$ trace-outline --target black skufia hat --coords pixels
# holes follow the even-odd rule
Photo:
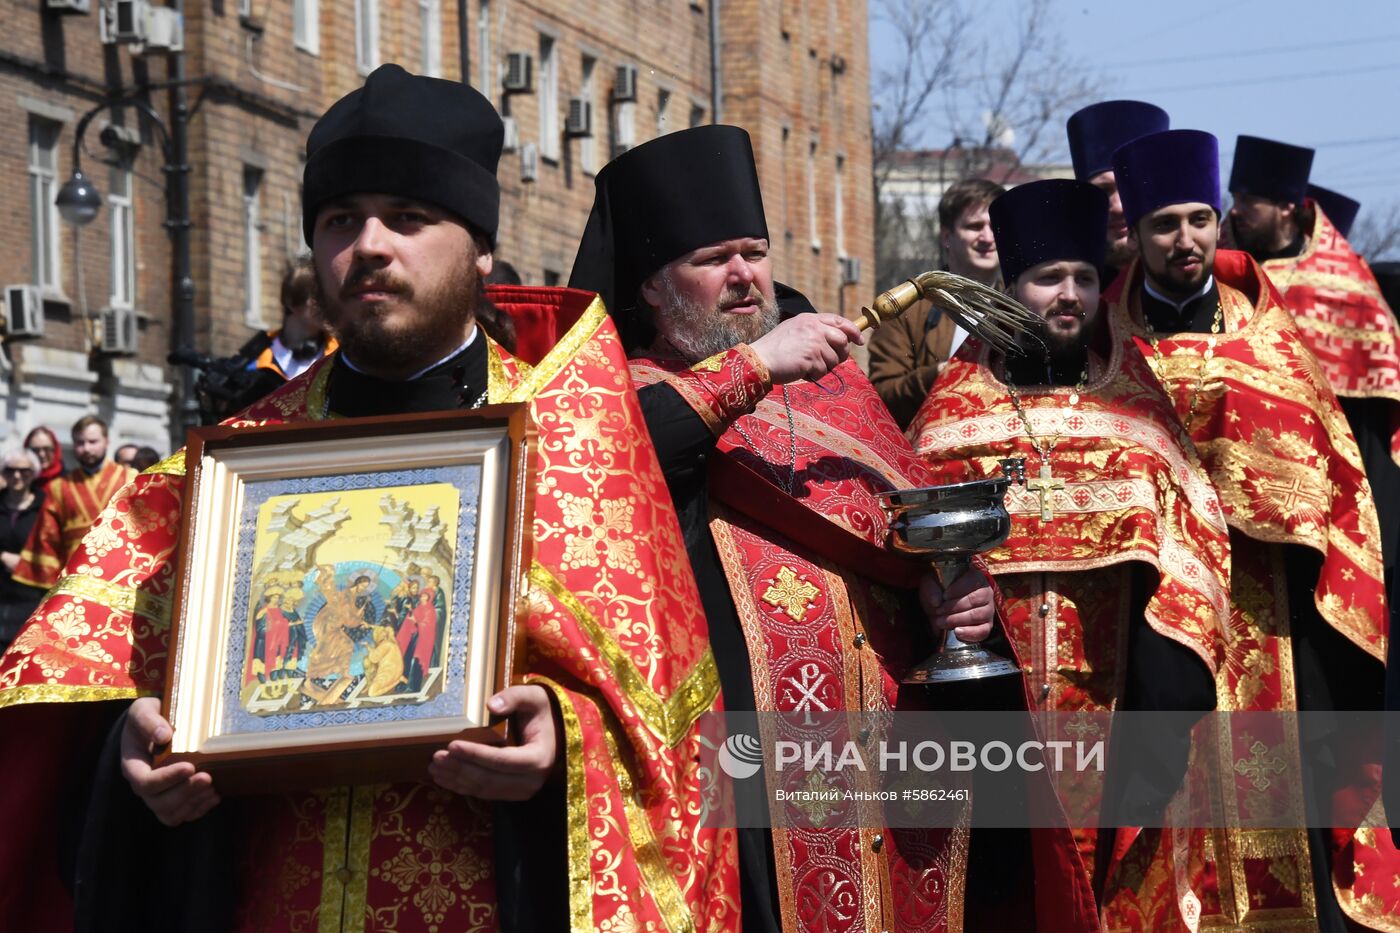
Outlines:
[[[1314,149],[1302,147],[1254,136],[1240,135],[1237,139],[1228,187],[1231,194],[1244,193],[1283,203],[1291,202],[1301,207],[1306,196],[1306,188],[1314,154]]]
[[[1327,218],[1344,238],[1348,236],[1361,207],[1361,203],[1341,193],[1317,185],[1307,184],[1306,193],[1323,211]]]
[[[1089,262],[1102,274],[1105,253],[1109,201],[1104,192],[1087,182],[1068,179],[1053,179],[1021,184],[992,201],[988,210],[1004,282],[1013,283],[1022,272],[1043,262],[1068,260]]]
[[[505,136],[502,122],[491,103],[475,89],[459,82],[410,74],[395,63],[377,68],[361,86],[332,105],[311,130],[307,141],[303,199],[303,221],[306,243],[312,243],[316,214],[326,201],[349,194],[376,193],[397,195],[427,202],[451,211],[494,245],[499,213],[499,187],[495,173]]]
[[[648,345],[654,336],[649,314],[636,308],[639,286],[662,267],[690,251],[709,244],[742,237],[768,238],[768,232],[749,133],[737,126],[706,125],[661,136],[631,150],[604,166],[595,178],[595,200],[571,273],[569,286],[598,293],[615,319],[627,349]]]

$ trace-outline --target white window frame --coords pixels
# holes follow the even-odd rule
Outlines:
[[[296,47],[312,55],[319,55],[319,0],[293,0],[293,39]]]
[[[844,155],[838,154],[835,161],[834,189],[833,196],[836,253],[839,258],[847,257],[845,237],[845,184],[844,177],[846,160]]]
[[[133,309],[136,301],[136,253],[137,243],[135,233],[133,195],[134,176],[130,157],[121,159],[110,167],[107,199],[110,218],[110,286],[109,306],[113,308]]]
[[[355,49],[357,70],[362,75],[367,75],[379,66],[379,9],[378,0],[354,0],[355,34]]]
[[[817,192],[817,160],[818,144],[817,140],[810,140],[808,150],[806,178],[807,184],[807,203],[809,219],[809,236],[811,248],[814,252],[818,252],[822,249],[817,212],[818,203]]]
[[[490,99],[494,100],[496,89],[496,68],[492,53],[492,38],[491,5],[490,0],[479,0],[477,10],[477,51],[479,74],[479,90]]]
[[[441,77],[442,69],[442,21],[441,0],[418,0],[421,44],[420,49],[420,63],[421,73],[433,77]]]
[[[583,54],[581,60],[581,73],[580,96],[587,103],[592,114],[591,134],[580,139],[580,169],[586,173],[594,174],[598,171],[596,139],[598,135],[599,116],[601,112],[596,99],[597,72],[598,60],[596,56]]]
[[[242,176],[244,275],[245,308],[244,313],[245,323],[260,330],[264,325],[262,304],[263,281],[261,208],[260,203],[264,178],[263,169],[245,163]]]
[[[47,295],[62,296],[62,261],[61,218],[54,200],[60,187],[58,176],[60,161],[58,145],[63,124],[31,113],[28,124],[28,170],[30,178],[33,281]]]
[[[560,157],[560,144],[561,136],[559,94],[558,41],[556,37],[546,33],[539,33],[539,79],[537,100],[539,108],[539,156],[545,160],[557,162]]]
[[[669,112],[673,94],[671,90],[659,87],[657,97],[656,122],[656,136],[660,137],[670,132],[667,125],[669,118]]]

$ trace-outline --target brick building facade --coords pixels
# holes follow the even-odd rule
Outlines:
[[[279,280],[289,258],[302,249],[299,196],[303,143],[315,116],[383,61],[455,79],[465,73],[513,123],[499,171],[503,194],[499,252],[532,284],[565,282],[593,195],[592,175],[618,149],[714,118],[716,75],[720,120],[743,125],[754,135],[778,277],[805,291],[820,308],[850,312],[869,297],[873,261],[866,5],[855,0],[724,0],[717,24],[705,0],[201,0],[184,4],[183,53],[188,84],[196,350],[217,356],[230,354],[261,327],[277,325]],[[0,284],[33,284],[42,302],[43,334],[24,337],[8,326],[0,384],[0,436],[10,439],[43,422],[61,429],[89,410],[108,416],[117,439],[170,448],[172,392],[180,377],[163,361],[172,344],[171,275],[159,134],[130,107],[99,113],[86,134],[82,166],[105,200],[93,223],[77,229],[60,223],[50,201],[71,172],[75,126],[84,113],[118,89],[152,85],[143,99],[169,122],[168,57],[152,48],[102,42],[102,0],[0,0],[0,121],[13,129],[0,140],[0,227],[12,247],[0,256]],[[135,316],[136,346],[101,345],[104,322]],[[589,104],[590,126],[568,119]],[[90,6],[88,13],[59,13],[57,5]]]

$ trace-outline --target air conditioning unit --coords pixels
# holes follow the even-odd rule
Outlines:
[[[592,106],[590,102],[580,97],[573,97],[568,100],[567,114],[565,122],[565,134],[569,137],[589,137],[593,136],[592,125]]]
[[[109,308],[101,311],[98,318],[98,332],[96,336],[99,352],[105,355],[131,355],[137,352],[138,328],[137,316],[134,310],[121,308]]]
[[[91,0],[43,0],[43,8],[48,11],[65,14],[89,14],[91,10]]]
[[[538,167],[539,159],[537,146],[532,143],[524,145],[521,149],[521,182],[536,182],[538,175]]]
[[[141,50],[143,54],[177,52],[183,51],[183,15],[173,8],[161,6],[152,6],[147,9],[144,42]]]
[[[849,285],[858,283],[861,278],[861,261],[859,257],[851,256],[843,256],[838,259],[841,285]]]
[[[533,56],[526,52],[509,52],[506,57],[506,68],[502,83],[503,88],[506,93],[530,93],[532,89]]]
[[[611,99],[615,103],[633,102],[637,100],[637,84],[638,70],[636,66],[624,64],[616,67],[614,83],[611,94]]]
[[[150,6],[149,0],[109,0],[103,9],[100,21],[100,32],[103,43],[108,44],[145,43]]]
[[[518,125],[513,117],[502,117],[503,127],[503,142],[502,147],[504,152],[512,152],[517,151],[520,147],[520,142]]]
[[[42,336],[44,332],[44,322],[43,305],[40,289],[35,284],[5,286],[5,329],[7,337],[33,337]]]

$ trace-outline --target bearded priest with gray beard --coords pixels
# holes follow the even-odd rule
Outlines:
[[[597,174],[595,203],[569,285],[599,292],[619,325],[642,406],[679,517],[704,607],[727,710],[790,713],[927,707],[929,687],[900,687],[903,671],[931,650],[934,635],[952,628],[963,641],[1005,640],[995,625],[997,595],[979,568],[968,571],[943,592],[933,577],[886,551],[888,524],[877,494],[893,489],[929,485],[932,477],[847,351],[864,338],[852,323],[835,314],[779,312],[806,305],[802,298],[773,280],[767,228],[749,136],[736,126],[705,126],[662,136],[622,155]],[[990,873],[1007,891],[968,890],[978,859],[968,869],[968,834],[951,830],[784,826],[739,832],[742,911],[745,930],[981,929],[979,903],[1032,905],[1047,929],[1094,929],[1092,896],[1075,878],[1053,878],[1027,899],[1033,880],[1028,851],[1020,874],[1003,863]],[[765,805],[761,779],[734,783],[738,807]],[[816,889],[839,893],[835,906],[801,894]],[[1007,679],[1005,692],[1025,701],[1020,679]]]

